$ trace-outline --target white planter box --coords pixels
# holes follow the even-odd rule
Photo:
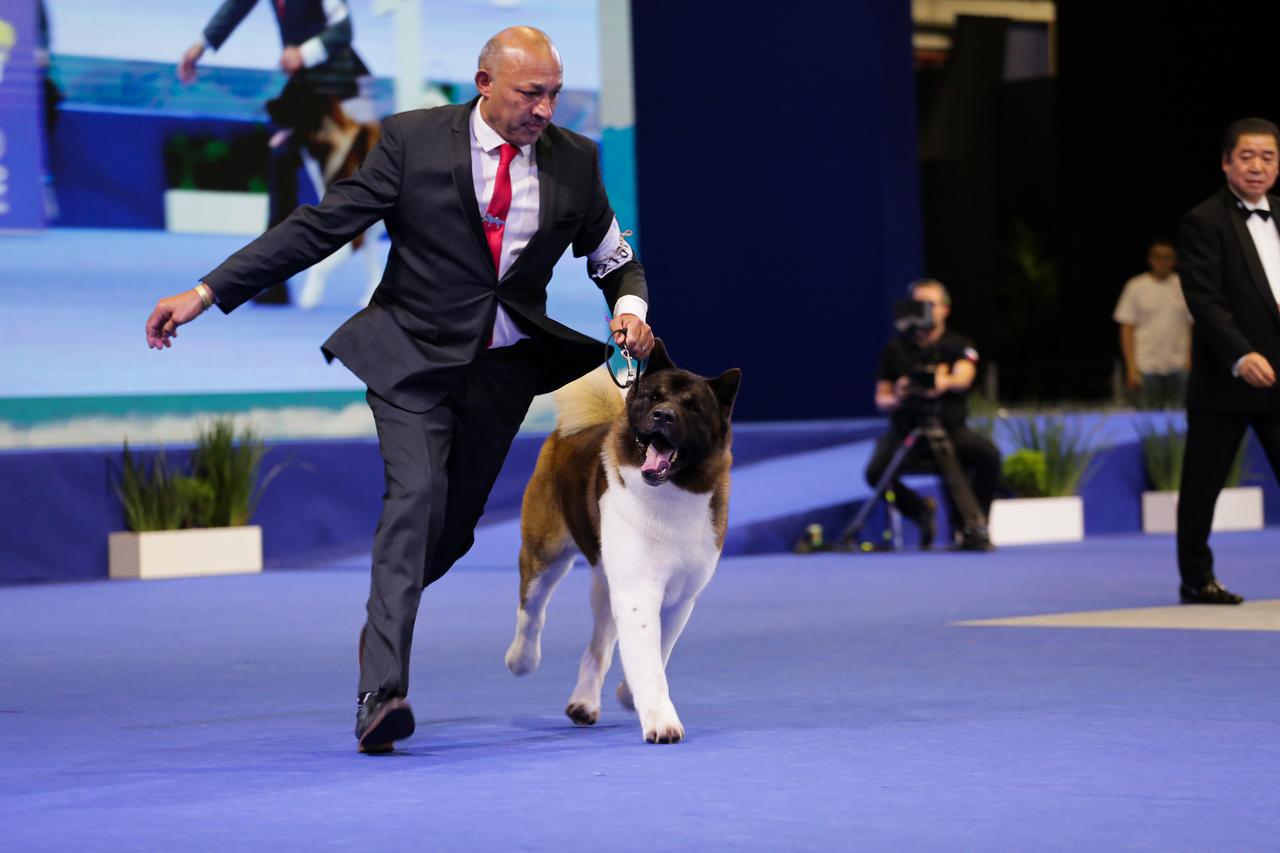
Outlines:
[[[998,499],[993,502],[988,523],[990,539],[996,546],[1079,541],[1084,538],[1083,500],[1078,496],[1067,497]]]
[[[110,578],[151,579],[202,576],[261,572],[262,568],[262,539],[260,526],[221,527],[135,533],[131,532],[117,532],[109,534],[109,574]]]
[[[1216,504],[1212,525],[1212,531],[1237,531],[1262,529],[1264,525],[1263,493],[1260,486],[1223,488]],[[1171,491],[1149,491],[1142,494],[1142,509],[1143,529],[1145,533],[1176,533],[1176,512],[1179,493]]]
[[[250,193],[171,189],[165,192],[165,214],[166,230],[177,233],[197,233],[257,236],[267,229],[269,199],[266,193]]]

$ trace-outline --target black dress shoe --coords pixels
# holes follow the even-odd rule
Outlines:
[[[1179,593],[1181,604],[1204,604],[1237,605],[1244,601],[1243,597],[1229,591],[1215,580],[1198,587],[1190,587],[1185,584],[1180,585]]]
[[[967,534],[962,536],[954,546],[953,550],[959,551],[976,552],[987,552],[995,550],[995,546],[985,534],[979,535],[973,535]]]
[[[919,543],[921,550],[930,550],[936,537],[936,518],[937,502],[932,498],[924,497],[922,510],[911,519],[918,528],[919,532]]]
[[[393,751],[395,741],[405,739],[412,735],[415,729],[415,721],[411,707],[402,697],[383,697],[375,693],[366,693],[359,696],[355,733],[358,740],[358,751],[369,754],[381,754]]]

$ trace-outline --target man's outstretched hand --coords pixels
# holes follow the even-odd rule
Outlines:
[[[191,289],[176,295],[159,300],[146,323],[146,336],[149,347],[158,349],[171,347],[171,338],[177,337],[177,327],[193,320],[206,310],[204,302],[197,290]]]
[[[189,84],[195,80],[197,75],[196,66],[205,51],[205,46],[202,40],[191,45],[185,52],[178,65],[177,73],[180,80],[185,84]]]

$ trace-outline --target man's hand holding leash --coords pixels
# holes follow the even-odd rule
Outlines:
[[[638,359],[646,358],[652,351],[654,343],[654,337],[650,326],[634,314],[624,313],[610,320],[610,326],[611,336],[620,347],[625,349]]]

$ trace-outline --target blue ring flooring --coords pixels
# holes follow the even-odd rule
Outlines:
[[[401,848],[435,850],[893,850],[1272,849],[1280,831],[1280,695],[1275,682],[1276,635],[1258,632],[958,627],[959,620],[1173,603],[1176,583],[1172,538],[1125,535],[989,553],[727,558],[698,606],[670,664],[671,684],[689,739],[677,746],[646,746],[634,719],[607,695],[600,725],[576,730],[561,713],[589,630],[587,571],[572,571],[551,606],[541,671],[518,681],[501,664],[514,622],[516,571],[461,567],[427,592],[419,621],[411,692],[420,728],[401,753],[383,758],[358,756],[351,733],[356,637],[367,587],[367,557],[316,569],[276,570],[257,576],[159,582],[89,582],[0,588],[0,648],[5,649],[0,737],[0,823],[9,850],[172,850]],[[1280,531],[1216,536],[1221,579],[1250,598],[1280,598]]]

